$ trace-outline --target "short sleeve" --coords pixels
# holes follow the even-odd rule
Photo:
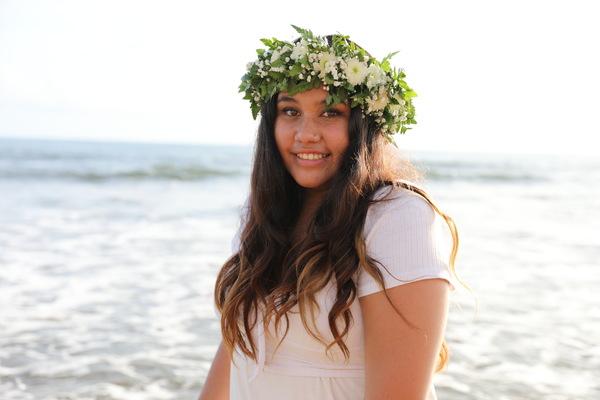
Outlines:
[[[449,267],[448,260],[441,247],[440,222],[441,218],[424,198],[411,192],[382,203],[376,203],[371,206],[379,208],[370,215],[374,220],[364,224],[366,228],[364,233],[367,254],[379,262],[375,264],[383,276],[386,289],[411,282],[426,279],[441,278],[447,281],[450,285],[451,290],[455,290]],[[359,271],[357,285],[359,298],[382,290],[378,283],[362,266]],[[367,219],[371,217],[368,212]]]

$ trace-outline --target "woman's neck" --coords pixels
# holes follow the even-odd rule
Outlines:
[[[320,205],[324,198],[326,193],[325,191],[316,191],[310,190],[305,192],[304,202],[301,214],[300,215],[309,219],[312,217]]]
[[[325,192],[307,191],[305,193],[304,202],[293,233],[293,243],[299,240],[305,236],[310,221],[313,217],[324,198]]]

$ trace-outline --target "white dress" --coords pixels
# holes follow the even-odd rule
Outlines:
[[[362,315],[359,303],[357,298],[350,308],[355,321],[344,340],[350,352],[350,358],[347,364],[339,347],[335,344],[330,350],[330,359],[325,355],[324,346],[306,332],[296,306],[289,315],[289,329],[287,335],[276,351],[276,347],[285,329],[285,318],[280,325],[280,332],[276,333],[272,322],[268,327],[260,320],[252,334],[258,349],[258,363],[248,358],[236,348],[230,370],[230,400],[292,400],[296,399],[329,400],[339,399],[350,400],[364,398],[364,357]],[[368,254],[382,263],[398,280],[381,268],[386,288],[422,279],[441,278],[449,281],[451,290],[455,288],[448,266],[447,255],[442,253],[438,236],[441,218],[421,196],[403,188],[393,187],[388,201],[371,205],[367,213],[363,232]],[[316,296],[322,311],[316,315],[316,328],[328,343],[333,339],[327,320],[328,313],[335,300],[335,287],[332,282]],[[357,274],[358,298],[381,290],[376,281],[362,268]],[[390,191],[390,185],[376,191],[374,197],[379,198]],[[232,243],[232,250],[236,252],[239,245],[239,229]],[[427,400],[436,400],[435,390],[432,383],[429,390]]]

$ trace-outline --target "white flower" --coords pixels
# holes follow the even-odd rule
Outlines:
[[[272,67],[271,66],[270,71],[275,72],[283,72],[285,70],[283,66],[279,66],[281,67]]]
[[[323,76],[326,72],[330,72],[335,66],[337,58],[334,54],[326,52],[321,52],[323,53],[319,53],[318,58],[319,61],[313,65],[315,70],[319,72],[323,72]]]
[[[249,71],[252,67],[254,64],[254,62],[249,62],[248,64],[247,62],[246,69]]]
[[[368,108],[367,113],[371,113],[375,111],[383,110],[389,102],[388,94],[385,88],[381,87],[378,93],[374,96],[367,99]]]
[[[308,51],[308,49],[304,40],[303,40],[299,43],[297,43],[294,47],[290,56],[293,60],[298,60],[304,56]]]
[[[386,83],[386,77],[384,71],[379,66],[375,64],[371,64],[368,68],[367,73],[367,80],[366,84],[369,89],[371,89],[376,86]]]
[[[286,49],[282,47],[282,48],[274,50],[271,56],[270,61],[272,63],[279,59],[283,53],[285,53]]]
[[[350,59],[344,67],[344,71],[346,75],[348,82],[353,85],[357,85],[361,84],[364,80],[366,76],[367,72],[367,67],[365,63],[360,61],[357,59]]]

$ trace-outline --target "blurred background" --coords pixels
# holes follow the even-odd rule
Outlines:
[[[163,1],[30,1],[0,0],[0,394],[1,399],[184,399],[198,396],[221,336],[211,296],[217,270],[231,253],[230,243],[239,220],[240,207],[248,191],[253,142],[257,125],[237,86],[262,37],[294,40],[293,23],[321,35],[342,32],[380,59],[391,51],[398,51],[391,64],[405,69],[407,81],[416,92],[417,125],[395,141],[426,174],[425,188],[458,226],[460,244],[456,266],[460,277],[473,288],[476,300],[461,287],[455,292],[446,334],[452,357],[447,369],[434,377],[439,399],[599,399],[600,391],[600,176],[598,104],[600,59],[596,46],[600,31],[592,1],[461,1],[303,3]]]

